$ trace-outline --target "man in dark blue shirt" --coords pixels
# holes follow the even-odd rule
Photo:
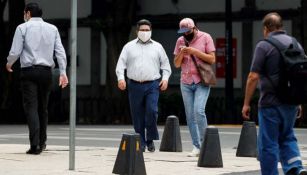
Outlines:
[[[249,119],[250,103],[252,96],[257,86],[258,81],[260,80],[260,97],[258,107],[259,128],[258,145],[259,157],[262,175],[277,175],[278,173],[277,167],[279,159],[280,160],[283,170],[286,175],[307,175],[307,171],[303,168],[300,154],[295,135],[293,129],[298,108],[294,105],[284,104],[278,99],[274,86],[278,84],[279,78],[281,56],[278,50],[272,45],[266,41],[260,41],[256,46],[250,72],[247,80],[244,104],[242,111],[242,115],[244,119]],[[268,13],[263,20],[263,32],[264,38],[273,37],[288,46],[292,41],[291,37],[287,35],[285,31],[282,30],[282,20],[279,14],[275,13]]]

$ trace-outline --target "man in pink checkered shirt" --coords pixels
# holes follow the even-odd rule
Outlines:
[[[206,86],[203,84],[201,82],[200,76],[192,59],[190,55],[193,55],[198,63],[199,62],[203,61],[211,64],[215,63],[215,47],[211,36],[207,33],[201,31],[195,26],[194,21],[190,18],[185,18],[180,21],[178,33],[183,35],[178,38],[174,51],[175,58],[174,59],[174,63],[177,68],[181,67],[181,81],[180,86],[184,104],[186,116],[187,123],[192,138],[193,148],[192,152],[187,156],[198,156],[200,151],[201,144],[204,138],[204,133],[207,126],[207,121],[205,112],[205,108],[210,91],[210,86]]]

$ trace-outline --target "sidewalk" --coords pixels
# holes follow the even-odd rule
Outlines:
[[[0,144],[0,174],[3,175],[99,175],[111,175],[117,154],[118,148],[100,147],[76,147],[75,159],[76,158],[74,171],[69,171],[69,148],[64,146],[57,146],[47,145],[47,150],[39,155],[30,155],[24,154],[28,148],[28,145],[8,144]],[[188,152],[173,153],[169,152],[161,152],[157,151],[153,153],[145,152],[144,155],[146,171],[148,175],[199,175],[203,174],[212,175],[226,175],[230,174],[243,175],[259,175],[259,162],[254,158],[243,158],[235,156],[236,150],[234,149],[222,149],[223,163],[224,168],[207,168],[197,167],[197,158],[187,157]],[[306,158],[306,152],[304,153]]]

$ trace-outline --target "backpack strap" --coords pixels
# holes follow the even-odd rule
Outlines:
[[[263,40],[266,41],[272,45],[280,52],[283,50],[287,48],[288,47],[283,44],[278,40],[271,36]],[[293,41],[293,36],[292,38],[292,43]]]
[[[271,36],[263,40],[268,42],[272,45],[280,52],[288,48],[289,47],[296,48],[300,48],[297,40],[295,39],[297,38],[291,37],[291,39],[292,41],[289,46],[283,44],[277,39]]]
[[[282,53],[281,55],[282,50],[286,49],[287,47],[278,40],[271,36],[267,38],[262,41],[265,41],[269,43],[274,47],[277,49],[280,54],[281,58],[282,57]],[[273,81],[269,75],[268,75],[266,71],[265,72],[264,76],[268,79],[273,88],[274,88],[275,92],[277,92],[278,85],[274,85]],[[265,66],[268,58],[266,58],[264,64]],[[280,63],[280,67],[283,67],[281,66],[282,64],[282,60]],[[293,39],[292,40],[293,42]]]

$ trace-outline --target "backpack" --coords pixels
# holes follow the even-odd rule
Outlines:
[[[272,45],[278,50],[281,56],[279,77],[279,81],[277,85],[278,86],[274,86],[272,79],[268,76],[267,77],[276,91],[277,98],[284,104],[290,104],[294,105],[305,104],[307,103],[307,58],[305,54],[303,49],[299,47],[298,41],[292,37],[292,43],[286,46],[276,39],[272,37],[268,37],[268,38],[264,40],[268,42]]]

